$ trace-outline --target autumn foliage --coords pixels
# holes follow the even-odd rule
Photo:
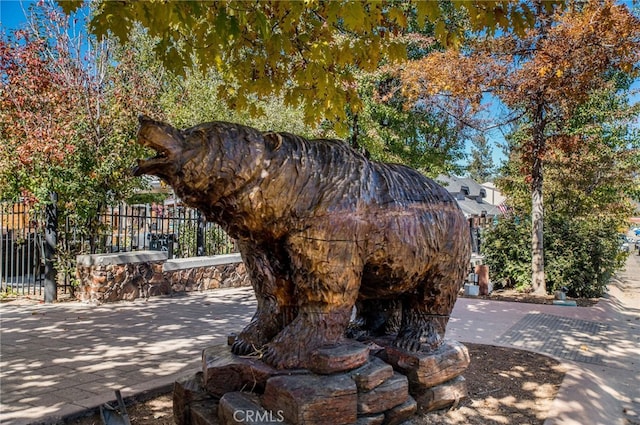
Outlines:
[[[433,25],[433,37],[444,46],[459,46],[466,28],[450,17],[460,15],[469,16],[468,25],[471,29],[492,32],[499,30],[521,33],[535,22],[535,11],[530,2],[507,0],[492,1],[476,0],[448,2],[428,1],[389,1],[369,0],[347,1],[268,1],[173,1],[143,1],[99,2],[91,23],[91,30],[99,36],[111,33],[123,42],[128,41],[136,23],[140,23],[150,35],[159,39],[155,51],[167,68],[179,73],[197,66],[217,72],[224,82],[217,96],[232,109],[259,112],[253,99],[282,96],[287,106],[302,106],[306,122],[316,124],[324,118],[333,122],[337,130],[345,134],[348,112],[356,113],[364,107],[357,90],[356,80],[359,73],[375,71],[382,63],[395,63],[407,57],[407,45],[412,26]],[[58,1],[68,13],[83,4],[82,0]],[[542,4],[550,10],[560,2],[554,0],[545,0]]]
[[[0,93],[0,106],[3,112],[0,116],[0,128],[3,142],[0,146],[0,156],[3,160],[19,162],[27,171],[39,164],[61,164],[69,154],[73,153],[74,145],[68,141],[74,136],[73,120],[69,118],[76,103],[74,93],[60,73],[53,68],[43,40],[32,38],[26,31],[18,31],[13,40],[4,39],[0,40],[0,75],[2,75],[2,89]]]
[[[550,152],[557,151],[568,153],[578,151],[586,141],[584,135],[572,133],[567,125],[578,109],[596,91],[614,87],[616,74],[637,75],[637,67],[640,60],[640,20],[629,11],[627,7],[608,0],[592,0],[585,2],[571,2],[566,9],[550,10],[541,8],[537,9],[537,25],[521,34],[510,33],[476,40],[460,51],[435,52],[427,57],[403,65],[398,72],[403,82],[403,94],[410,99],[408,106],[413,107],[433,96],[447,96],[469,99],[476,108],[480,107],[484,94],[490,92],[511,110],[510,119],[518,124],[521,136],[514,152],[530,190],[532,226],[532,288],[539,293],[545,293],[543,225],[543,186],[544,166]]]
[[[586,100],[592,91],[609,85],[608,72],[618,71],[632,73],[640,60],[640,21],[623,6],[610,1],[590,1],[580,8],[578,3],[566,11],[559,11],[550,16],[541,17],[542,25],[528,30],[523,37],[512,34],[475,41],[468,49],[437,51],[420,60],[410,61],[402,65],[399,72],[404,84],[402,93],[414,103],[427,96],[442,95],[469,98],[479,107],[483,93],[491,92],[510,108],[529,114],[538,107],[542,108],[547,122],[569,118],[576,107]],[[565,141],[567,149],[572,146]]]

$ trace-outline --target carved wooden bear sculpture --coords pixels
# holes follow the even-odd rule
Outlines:
[[[338,343],[344,338],[356,302],[358,315],[352,336],[397,334],[394,345],[407,350],[433,350],[441,344],[447,322],[469,264],[469,231],[464,217],[452,196],[433,181],[405,166],[370,161],[341,141],[309,140],[288,133],[263,133],[250,127],[222,122],[212,122],[181,130],[142,116],[137,141],[159,152],[156,157],[139,162],[135,173],[156,175],[172,186],[183,202],[202,211],[209,220],[220,224],[237,242],[255,290],[258,309],[231,349],[240,355],[262,348],[265,361],[279,368],[305,367],[313,350],[321,346]]]

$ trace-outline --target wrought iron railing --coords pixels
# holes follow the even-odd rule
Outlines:
[[[226,254],[237,251],[234,241],[216,224],[206,222],[197,210],[177,205],[121,205],[107,208],[99,214],[95,230],[89,234],[80,232],[72,219],[65,220],[64,225],[58,225],[58,251],[67,255],[58,255],[59,269],[58,287],[66,292],[73,279],[72,273],[76,254],[121,252],[143,250],[166,251],[169,258],[183,258],[204,255]],[[24,295],[42,295],[44,276],[43,219],[41,212],[22,203],[1,203],[0,208],[0,282],[2,291]]]

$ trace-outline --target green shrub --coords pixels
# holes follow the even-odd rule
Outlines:
[[[578,219],[563,219],[559,217],[552,216],[546,221],[545,242],[545,266],[548,292],[552,292],[566,286],[569,296],[580,297],[601,297],[613,273],[623,265],[624,254],[619,251],[616,226],[596,218]]]
[[[545,269],[547,290],[550,294],[566,286],[569,297],[598,297],[602,295],[613,273],[623,265],[625,257],[618,249],[617,233],[615,224],[599,218],[579,218],[569,219],[549,214],[545,217],[544,239],[545,247]],[[489,267],[492,279],[498,288],[513,288],[523,291],[530,287],[531,275],[531,229],[529,220],[519,220],[515,218],[504,218],[491,228],[485,231],[482,252]]]
[[[514,288],[521,291],[525,290],[531,283],[531,232],[529,223],[524,223],[516,218],[503,218],[494,226],[484,231],[481,249],[485,257],[485,262],[489,266],[491,279],[497,288]]]

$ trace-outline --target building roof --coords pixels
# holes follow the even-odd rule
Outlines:
[[[457,199],[457,202],[466,217],[477,216],[490,216],[503,215],[500,211],[496,206],[483,202],[479,202],[472,199],[466,198],[463,200]]]
[[[463,193],[467,196],[473,197],[475,198],[479,196],[483,198],[486,196],[486,189],[482,187],[479,183],[470,178],[465,177],[449,176],[441,175],[437,177],[436,181],[446,188],[450,193],[455,194]]]
[[[459,205],[466,217],[477,216],[490,216],[501,215],[500,211],[496,206],[484,201],[487,189],[472,179],[465,177],[439,175],[436,179],[448,192],[455,196]]]

